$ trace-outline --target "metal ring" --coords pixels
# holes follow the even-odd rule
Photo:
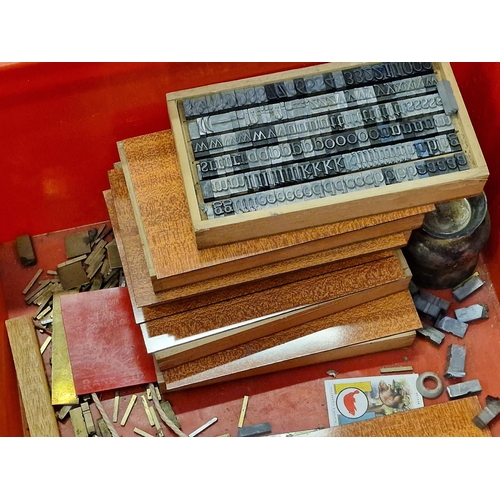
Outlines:
[[[439,397],[443,393],[444,389],[443,383],[437,373],[431,372],[425,372],[420,374],[416,382],[416,387],[419,393],[424,397],[430,399],[435,399]],[[430,379],[435,381],[437,385],[434,389],[429,389],[425,387],[424,383],[426,379]]]

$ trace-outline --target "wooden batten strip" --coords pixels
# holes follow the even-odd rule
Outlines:
[[[35,330],[31,316],[23,316],[6,320],[6,326],[15,366],[18,383],[31,437],[58,437],[60,434],[54,410],[51,403],[50,391]]]

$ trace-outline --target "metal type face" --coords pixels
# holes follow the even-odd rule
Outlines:
[[[262,435],[271,433],[271,424],[266,422],[252,426],[244,426],[238,429],[238,437],[250,437]]]
[[[439,329],[452,334],[458,337],[463,338],[468,328],[468,323],[463,323],[454,318],[448,316],[444,316],[437,321],[434,326]]]
[[[438,80],[431,63],[404,62],[375,64],[346,70],[207,95],[181,101],[192,150],[192,170],[194,183],[198,188],[200,211],[204,220],[225,217],[369,189],[467,170],[469,166],[450,116],[459,110],[449,82]]]
[[[486,396],[486,407],[475,417],[473,419],[474,424],[478,426],[480,429],[484,429],[500,412],[500,398],[490,396]]]
[[[449,385],[446,389],[451,400],[452,399],[479,394],[482,390],[479,380],[476,379],[460,383]]]
[[[441,344],[445,337],[444,333],[428,325],[424,325],[423,328],[415,330],[420,334],[425,337],[434,344],[439,345]]]
[[[463,346],[453,344],[448,347],[447,358],[447,365],[445,370],[444,377],[453,379],[465,377],[466,373],[465,370],[466,348]]]
[[[457,319],[462,322],[467,323],[481,319],[487,319],[489,316],[489,309],[487,304],[482,303],[480,304],[474,304],[468,307],[464,308],[460,308],[455,310],[455,315]]]
[[[419,291],[412,296],[414,304],[419,314],[433,321],[436,321],[447,312],[450,304],[449,302],[425,291]]]
[[[453,298],[459,302],[470,296],[481,287],[484,285],[484,281],[475,273],[469,278],[464,282],[453,289],[452,294]]]

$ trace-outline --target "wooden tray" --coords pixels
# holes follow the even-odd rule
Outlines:
[[[385,297],[258,339],[163,371],[165,390],[174,390],[205,385],[252,376],[343,358],[411,345],[415,336],[414,330],[422,326],[409,292],[405,291]],[[398,334],[412,333],[397,338],[397,343],[392,342]]]
[[[167,104],[182,172],[192,223],[198,247],[203,248],[329,223],[430,203],[437,203],[480,194],[489,175],[487,167],[451,68],[450,63],[431,63],[438,81],[448,80],[458,106],[458,113],[450,115],[452,123],[468,162],[470,169],[462,171],[367,189],[306,201],[238,214],[208,219],[200,206],[203,201],[199,178],[182,101],[206,96],[210,98],[219,93],[289,81],[342,70],[353,70],[350,74],[354,74],[359,68],[373,63],[330,63],[305,68],[167,94]],[[410,165],[406,162],[395,165]],[[438,155],[437,160],[446,155]]]
[[[233,297],[235,292],[234,287],[238,286],[240,290],[239,294],[252,292],[256,286],[249,283],[258,283],[259,290],[272,285],[271,278],[295,272],[325,263],[325,259],[329,262],[338,262],[350,258],[400,247],[405,245],[412,229],[421,225],[425,213],[432,209],[432,205],[406,211],[400,211],[384,216],[395,220],[373,225],[372,230],[380,236],[363,241],[308,255],[213,278],[155,293],[149,275],[143,248],[122,171],[117,170],[109,172],[111,191],[108,197],[108,209],[121,256],[128,285],[132,289],[136,305],[134,309],[138,322],[166,315],[157,315],[150,310],[142,314],[137,308],[155,306],[162,303],[183,300],[183,307],[188,307],[187,301],[196,301],[196,307],[228,298],[227,288],[231,286]],[[365,229],[356,230],[356,237],[361,237]],[[169,256],[168,247],[164,247],[164,254]],[[179,252],[178,258],[183,261],[184,255]],[[379,219],[370,217],[372,223]],[[175,307],[167,307],[175,313]],[[365,233],[365,237],[372,233]]]
[[[122,141],[119,145],[125,188],[120,191],[123,196],[129,198],[151,281],[155,293],[233,273],[240,274],[246,270],[343,246],[408,229],[408,225],[400,219],[411,216],[419,216],[432,210],[434,206],[426,204],[407,210],[374,215],[334,224],[326,224],[313,228],[303,229],[205,249],[198,249],[192,225],[171,130]],[[109,173],[112,190],[116,189],[118,175],[116,170]],[[416,217],[409,228],[419,227],[423,218]]]

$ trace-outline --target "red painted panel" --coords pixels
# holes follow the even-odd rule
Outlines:
[[[119,287],[76,294],[60,295],[61,310],[74,382],[77,396],[109,390],[156,382],[156,375],[153,358],[146,350],[140,327],[135,323],[128,290],[124,287]]]

